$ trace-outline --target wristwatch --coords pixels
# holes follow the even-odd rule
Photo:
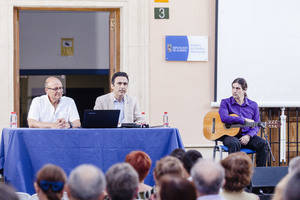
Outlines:
[[[72,124],[73,123],[69,122],[70,127],[68,128],[73,128]]]

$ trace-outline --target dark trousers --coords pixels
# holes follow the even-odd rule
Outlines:
[[[223,136],[221,139],[222,142],[223,140],[223,144],[228,147],[229,151],[228,152],[229,154],[232,153],[239,151],[240,151],[241,148],[246,148],[251,149],[256,151],[256,166],[258,167],[262,166],[266,166],[266,162],[268,151],[268,147],[266,141],[260,137],[255,135],[256,136],[251,137],[250,140],[247,145],[242,145],[239,140],[240,137],[243,137],[240,135],[232,137],[233,136]]]

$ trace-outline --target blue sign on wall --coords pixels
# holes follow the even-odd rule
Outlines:
[[[167,61],[207,61],[208,59],[208,41],[207,37],[203,36],[166,36],[165,41],[165,57]]]

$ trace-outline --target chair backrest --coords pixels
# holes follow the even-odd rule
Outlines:
[[[22,192],[16,192],[17,196],[18,196],[19,200],[29,200],[31,196],[30,194]]]

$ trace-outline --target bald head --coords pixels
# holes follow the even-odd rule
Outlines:
[[[221,187],[222,187],[224,180],[225,173],[223,168],[220,164],[215,162],[211,160],[200,159],[193,167],[191,171],[191,175],[195,184],[198,193],[207,195],[212,194],[218,194]]]
[[[54,84],[52,83],[57,83],[57,82],[61,84],[62,85],[61,81],[57,78],[53,76],[48,77],[45,81],[44,86],[45,84],[45,88],[50,87],[48,86]]]
[[[97,200],[99,197],[103,192],[106,186],[105,178],[103,172],[98,168],[92,165],[80,165],[71,172],[69,178],[68,182],[68,186],[71,198],[78,200]]]
[[[53,76],[51,76],[47,78],[45,82],[45,91],[48,96],[50,101],[53,105],[58,103],[61,98],[63,94],[63,87],[61,81],[57,78]]]

